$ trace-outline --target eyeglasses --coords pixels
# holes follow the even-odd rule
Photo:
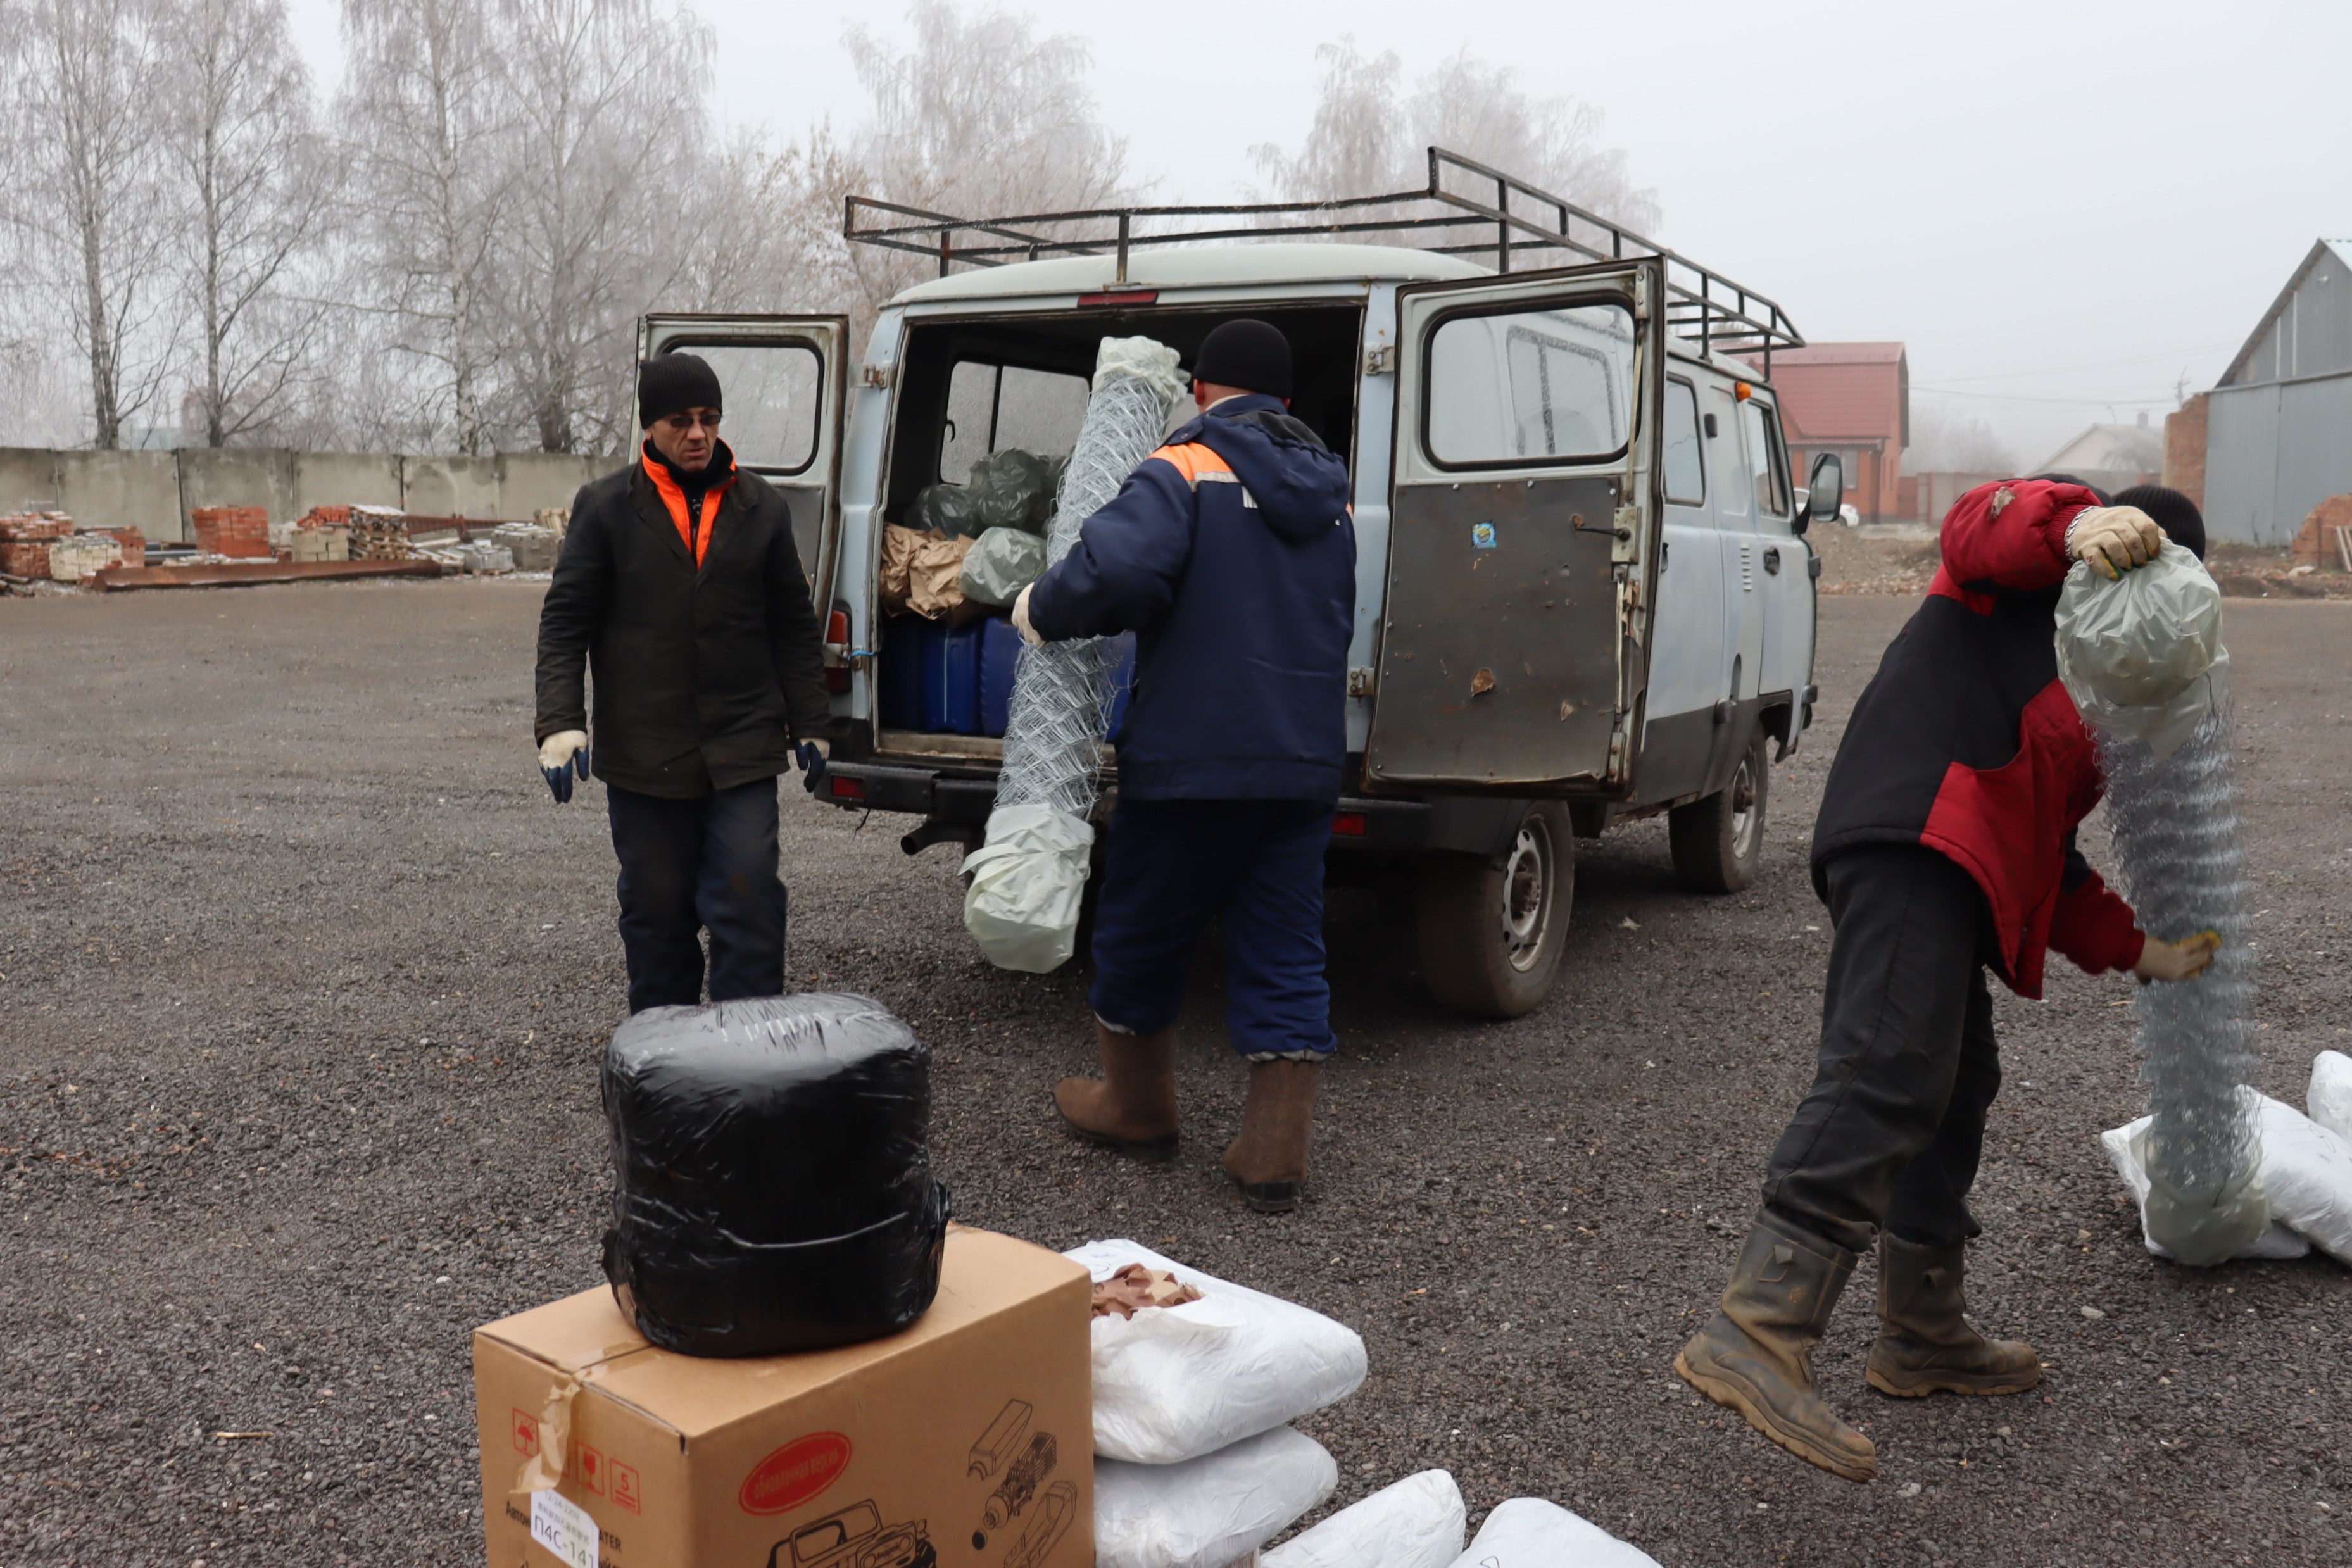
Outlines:
[[[715,432],[719,429],[722,414],[716,411],[704,413],[691,411],[662,417],[660,423],[673,431],[684,433],[698,426]]]

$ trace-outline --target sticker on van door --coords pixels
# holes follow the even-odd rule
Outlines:
[[[1474,548],[1484,550],[1496,548],[1497,542],[1496,529],[1492,522],[1482,521],[1474,525],[1471,533]]]

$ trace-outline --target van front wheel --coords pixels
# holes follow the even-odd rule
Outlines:
[[[1759,727],[1741,757],[1729,783],[1721,790],[1669,812],[1669,833],[1672,856],[1678,880],[1691,891],[1718,894],[1735,893],[1749,887],[1760,865],[1765,833],[1769,779],[1765,734]]]
[[[1434,1000],[1447,1009],[1480,1017],[1504,1019],[1521,1016],[1538,1005],[1551,987],[1565,944],[1574,889],[1574,836],[1567,808],[1548,801],[1530,803],[1499,862],[1468,856],[1432,854],[1421,862],[1416,901],[1417,946],[1424,980]]]

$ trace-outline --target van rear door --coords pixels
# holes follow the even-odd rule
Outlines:
[[[1408,286],[1398,290],[1399,367],[1387,584],[1366,774],[1381,785],[1496,789],[1519,795],[1622,790],[1632,767],[1628,731],[1639,702],[1658,504],[1654,496],[1665,312],[1661,264],[1648,259],[1539,273]]]
[[[665,314],[644,317],[640,323],[640,356],[688,350],[710,362],[725,398],[722,434],[740,467],[757,473],[783,494],[791,509],[795,542],[821,613],[831,605],[839,529],[839,480],[848,322],[846,316],[720,315]]]

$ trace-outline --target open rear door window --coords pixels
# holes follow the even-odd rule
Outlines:
[[[838,530],[838,472],[845,394],[844,377],[848,323],[843,316],[779,316],[653,315],[641,322],[640,355],[688,350],[711,363],[725,399],[721,434],[741,467],[758,474],[782,493],[791,509],[795,542],[819,606],[830,604]]]
[[[1659,263],[1647,259],[1548,272],[1412,286],[1399,290],[1400,381],[1390,558],[1376,700],[1366,759],[1370,779],[1402,787],[1454,786],[1535,794],[1618,790],[1629,777],[1629,728],[1641,694],[1643,643],[1656,520],[1655,483],[1664,320]]]

